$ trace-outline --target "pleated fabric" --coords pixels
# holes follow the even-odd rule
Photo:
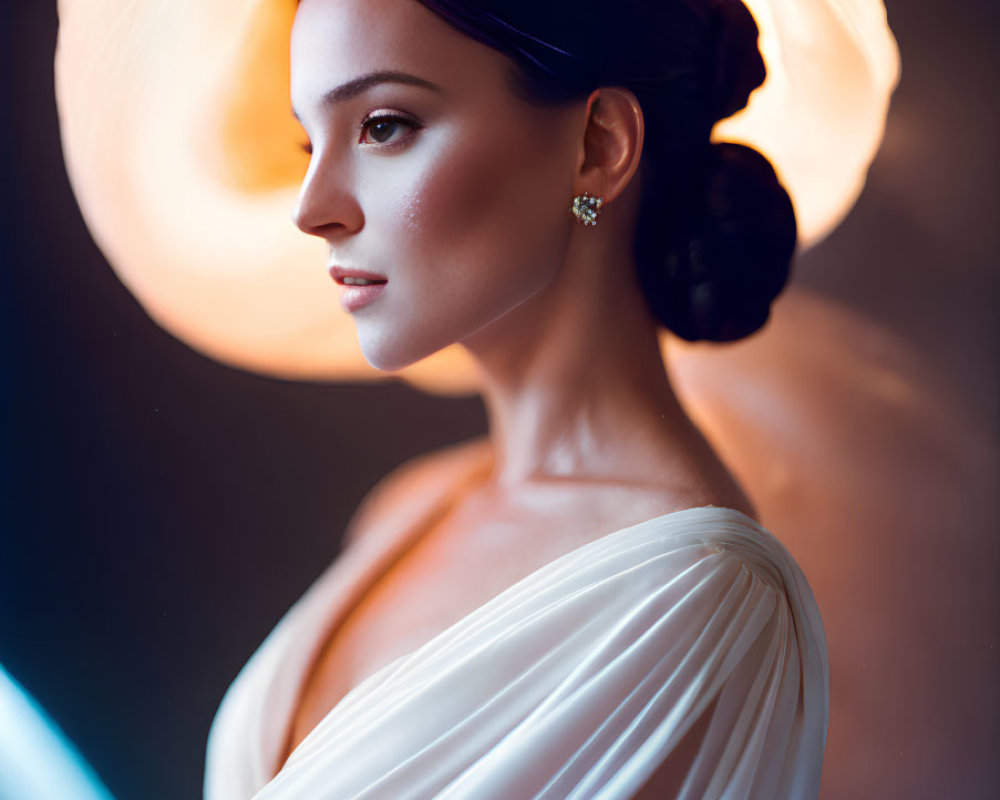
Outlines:
[[[211,731],[205,789],[207,800],[415,800],[419,798],[627,800],[682,746],[690,761],[678,797],[683,800],[817,798],[828,710],[828,672],[822,623],[808,583],[784,547],[767,530],[739,511],[709,506],[663,515],[590,542],[532,573],[409,655],[396,660],[350,691],[280,766],[281,748],[303,679],[325,637],[332,611],[351,597],[350,565],[321,579],[272,633],[229,691]]]

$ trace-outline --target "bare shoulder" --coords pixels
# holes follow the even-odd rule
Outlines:
[[[364,538],[377,528],[388,526],[394,528],[397,521],[403,525],[431,501],[467,477],[471,471],[491,458],[491,447],[486,437],[478,437],[441,448],[412,458],[395,467],[368,492],[350,522],[345,535],[345,546]]]

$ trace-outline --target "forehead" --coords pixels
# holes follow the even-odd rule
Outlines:
[[[291,39],[292,102],[300,112],[332,88],[367,73],[386,70],[408,72],[440,85],[448,92],[481,91],[491,85],[503,88],[509,63],[501,54],[463,35],[416,0],[300,0]]]

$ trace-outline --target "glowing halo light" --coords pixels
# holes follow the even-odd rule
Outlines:
[[[326,248],[321,240],[300,234],[289,219],[307,159],[298,146],[304,137],[290,113],[288,43],[296,0],[58,0],[60,26],[56,62],[56,90],[67,169],[86,222],[116,272],[157,323],[199,351],[222,362],[267,375],[308,380],[371,380],[386,377],[363,361],[350,317],[341,310],[325,268]],[[794,199],[804,246],[815,242],[835,226],[855,201],[882,137],[889,99],[898,77],[898,55],[881,0],[746,0],[760,26],[768,78],[744,112],[718,125],[714,136],[755,146],[771,159]],[[397,374],[425,388],[444,394],[475,389],[475,371],[462,350],[455,345]]]

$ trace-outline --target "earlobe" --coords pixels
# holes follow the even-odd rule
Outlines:
[[[587,102],[587,119],[584,137],[584,153],[578,176],[580,190],[603,196],[606,202],[612,201],[623,192],[638,169],[644,137],[644,119],[639,101],[630,90],[620,87],[602,87],[591,94]]]

